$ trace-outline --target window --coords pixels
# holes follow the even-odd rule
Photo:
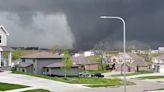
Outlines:
[[[49,72],[49,69],[47,67],[46,72]]]
[[[22,62],[25,62],[25,59],[22,59]]]
[[[0,43],[2,43],[2,35],[0,35]]]
[[[33,63],[35,63],[35,59],[33,59]]]

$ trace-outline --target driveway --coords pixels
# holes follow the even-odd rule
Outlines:
[[[46,89],[51,91],[60,92],[66,92],[73,89],[90,89],[88,88],[78,84],[71,84],[55,81],[46,79],[30,76],[18,74],[13,74],[9,72],[0,72],[0,82],[12,83],[25,85],[30,86],[34,88],[39,88]],[[13,92],[12,90],[11,92]]]
[[[49,90],[53,92],[55,91],[56,92],[124,92],[124,88],[123,86],[119,87],[115,87],[99,88],[91,88],[85,87],[81,85],[75,84],[70,84],[56,81],[50,80],[45,79],[31,76],[17,74],[13,74],[8,72],[2,72],[4,73],[0,73],[0,82],[14,83],[19,84],[31,86],[31,87],[33,87],[28,89],[33,89],[40,88]],[[162,88],[164,88],[164,85],[162,84],[157,83],[149,81],[140,80],[132,79],[128,79],[128,80],[136,83],[136,85],[131,86],[127,86],[127,92],[144,92],[144,90],[152,90]],[[22,91],[21,88],[20,90],[12,91],[6,91],[9,92],[17,92]]]

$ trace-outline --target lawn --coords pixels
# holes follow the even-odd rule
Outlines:
[[[50,92],[50,91],[43,89],[35,89],[31,90],[23,91],[24,92]]]
[[[15,84],[4,83],[0,82],[0,91],[3,91],[15,89],[24,88],[28,87],[29,86]]]
[[[128,73],[127,72],[126,76],[130,76],[143,74],[149,74],[154,72],[141,71],[141,72]],[[112,75],[112,77],[119,77],[123,75],[120,74],[114,74],[116,75]]]
[[[136,78],[143,79],[160,79],[164,78],[164,76],[145,76],[143,77],[138,77]]]
[[[84,84],[85,86],[94,87],[100,87],[115,86],[119,86],[123,85],[123,81],[120,79],[115,79],[117,78],[113,79],[98,78],[84,77],[69,77],[66,79],[65,79],[62,77],[53,77],[42,75],[33,74],[27,73],[18,72],[14,72],[14,73],[19,74],[23,74],[37,77],[44,78],[52,80],[64,82],[74,84]],[[135,83],[129,82],[128,82],[127,81],[128,85],[131,85]]]

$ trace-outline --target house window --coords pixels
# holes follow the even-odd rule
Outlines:
[[[46,72],[49,72],[49,68],[46,68]]]
[[[2,43],[2,35],[0,35],[0,43]]]
[[[25,59],[22,59],[22,62],[25,62]]]
[[[33,59],[33,63],[35,63],[35,59]]]

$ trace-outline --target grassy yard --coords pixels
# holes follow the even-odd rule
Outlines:
[[[24,88],[28,87],[29,86],[15,84],[4,83],[0,82],[0,91],[3,91],[15,89]]]
[[[27,73],[18,72],[14,72],[14,73],[19,74],[23,74],[37,77],[44,78],[52,80],[64,82],[74,84],[83,84],[90,87],[102,87],[115,86],[119,86],[123,85],[123,81],[120,79],[112,79],[98,78],[84,77],[86,78],[82,77],[69,77],[66,79],[65,79],[62,77],[53,77],[42,75],[33,74]],[[129,82],[127,83],[130,85],[131,85],[135,83]]]
[[[145,76],[143,77],[138,77],[136,78],[143,79],[159,79],[164,78],[164,76]]]
[[[23,91],[24,92],[50,92],[50,91],[43,89],[33,89],[35,90],[31,90]]]
[[[141,72],[128,73],[127,72],[126,76],[130,76],[143,74],[149,74],[154,72],[141,71]],[[119,77],[123,75],[120,74],[114,74],[116,75],[112,75],[112,77]]]

